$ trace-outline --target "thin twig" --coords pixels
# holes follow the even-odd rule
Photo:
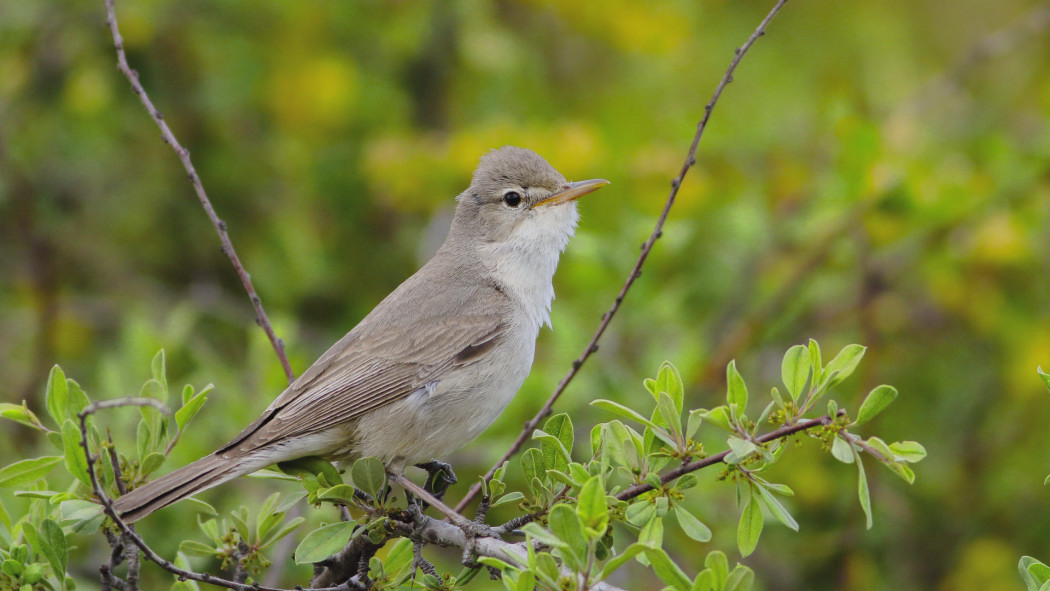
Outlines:
[[[755,443],[765,443],[792,435],[815,427],[829,425],[832,421],[831,416],[824,416],[819,418],[802,421],[791,425],[787,425],[754,439]],[[664,485],[686,474],[715,464],[722,463],[731,450],[726,450],[721,453],[691,462],[686,463],[661,475],[660,482]],[[639,483],[627,488],[616,495],[618,500],[629,500],[654,489],[653,485],[646,483]]]
[[[158,401],[142,398],[124,398],[97,402],[87,405],[78,415],[80,426],[81,444],[87,463],[87,472],[94,492],[102,506],[105,513],[121,531],[124,543],[130,541],[141,550],[146,558],[154,562],[166,570],[180,577],[240,591],[291,591],[284,589],[236,582],[207,574],[182,569],[159,555],[136,533],[132,527],[123,521],[114,509],[112,501],[103,490],[93,466],[98,459],[91,453],[88,439],[87,418],[100,409],[122,406],[150,406],[164,408]],[[346,591],[346,585],[304,590],[300,588],[296,591]]]
[[[549,416],[555,403],[586,361],[598,348],[598,343],[634,282],[641,274],[641,269],[657,241],[662,235],[662,229],[674,204],[681,185],[689,170],[696,162],[696,152],[713,110],[726,86],[733,80],[733,75],[741,60],[758,38],[765,36],[765,29],[788,0],[779,0],[743,45],[735,51],[734,57],[706,106],[679,174],[672,180],[670,192],[663,209],[648,239],[642,246],[637,260],[609,310],[603,314],[597,329],[579,357],[573,361],[570,369],[543,406],[532,419],[525,423],[522,431],[512,445],[484,476],[486,482],[491,479],[498,467],[518,452],[529,439],[542,420]],[[474,484],[455,508],[460,513],[481,490],[481,482]]]
[[[200,179],[191,161],[189,151],[178,142],[161,113],[156,109],[139,80],[137,72],[129,67],[125,54],[122,37],[119,31],[114,6],[115,0],[105,0],[107,11],[107,23],[113,38],[118,60],[118,69],[129,81],[133,90],[159,128],[164,142],[172,147],[180,159],[199,200],[216,231],[222,244],[222,251],[228,256],[252,303],[256,314],[256,320],[266,333],[282,366],[289,383],[293,382],[295,377],[285,353],[283,341],[277,337],[263,308],[261,300],[254,288],[249,275],[237,255],[227,232],[226,223],[218,217],[204,189]]]

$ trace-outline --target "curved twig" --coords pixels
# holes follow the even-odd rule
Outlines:
[[[81,444],[87,461],[87,470],[93,491],[101,504],[105,513],[121,531],[125,540],[129,540],[142,550],[144,556],[166,570],[179,577],[239,591],[292,591],[286,589],[236,582],[204,573],[199,573],[181,568],[157,554],[130,525],[124,522],[115,511],[111,500],[103,491],[94,468],[94,464],[97,458],[91,454],[88,440],[87,417],[101,409],[132,405],[137,406],[153,406],[159,409],[167,409],[156,400],[141,398],[123,398],[96,402],[88,405],[78,415],[80,426]],[[300,587],[296,591],[345,591],[349,588],[345,585],[304,590]]]
[[[119,31],[114,6],[115,0],[105,0],[107,11],[107,22],[115,45],[118,61],[118,69],[129,81],[133,90],[159,128],[164,142],[172,147],[180,159],[199,200],[216,231],[222,244],[222,251],[228,256],[250,299],[256,314],[256,320],[266,333],[282,366],[289,383],[293,382],[295,377],[285,353],[283,342],[275,333],[262,306],[261,300],[255,290],[248,273],[241,262],[228,235],[226,223],[218,217],[207,195],[191,161],[189,151],[181,146],[164,119],[163,115],[156,109],[139,80],[137,72],[129,67],[125,54],[122,37]]]
[[[571,368],[536,415],[525,424],[520,434],[510,447],[485,475],[484,480],[489,481],[500,466],[519,451],[543,419],[551,414],[553,406],[586,361],[598,348],[598,343],[634,282],[641,274],[641,269],[657,241],[662,235],[662,229],[675,202],[680,186],[689,170],[696,162],[696,152],[713,110],[726,86],[733,80],[733,75],[741,60],[758,38],[765,36],[765,29],[788,0],[779,0],[743,45],[736,50],[734,57],[706,106],[679,174],[671,182],[671,189],[663,209],[649,237],[643,245],[637,260],[620,291],[608,311],[603,314],[597,329],[579,357],[572,362]],[[459,513],[481,491],[481,482],[474,484],[454,509]]]

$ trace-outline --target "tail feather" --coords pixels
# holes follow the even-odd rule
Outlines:
[[[225,457],[221,455],[209,455],[135,489],[114,502],[114,507],[123,520],[132,523],[166,506],[192,495],[263,467],[249,457]]]

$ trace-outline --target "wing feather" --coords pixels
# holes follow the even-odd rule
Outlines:
[[[474,314],[450,319],[434,315],[422,323],[408,323],[373,329],[364,322],[333,346],[310,368],[274,401],[264,414],[222,449],[219,453],[235,448],[255,448],[287,438],[318,432],[355,419],[368,411],[401,399],[435,381],[450,370],[476,362],[483,352],[501,342],[508,328],[498,314]]]

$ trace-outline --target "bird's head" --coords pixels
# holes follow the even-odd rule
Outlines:
[[[542,157],[527,149],[507,146],[484,155],[474,173],[470,187],[459,195],[456,213],[453,223],[453,232],[463,232],[480,243],[496,243],[519,244],[527,248],[531,244],[542,243],[546,247],[554,247],[554,252],[560,252],[574,232],[578,217],[574,200],[609,183],[604,179],[596,179],[570,183]]]

